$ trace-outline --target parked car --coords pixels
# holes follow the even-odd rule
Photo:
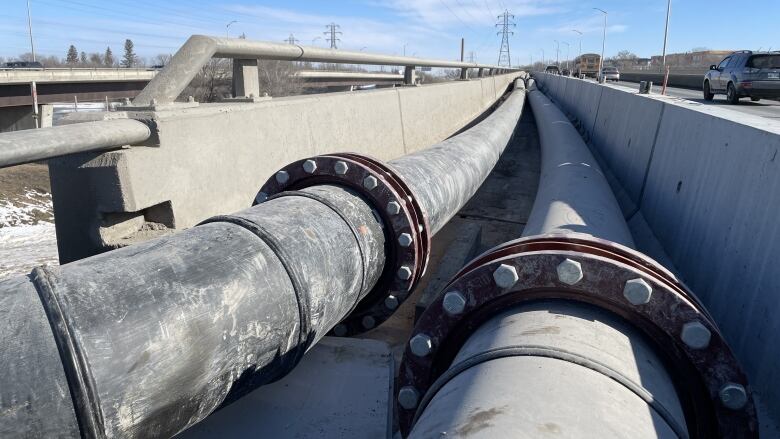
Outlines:
[[[9,62],[5,63],[5,68],[14,69],[43,69],[43,65],[39,62],[35,61],[15,61],[13,62]]]
[[[545,70],[546,73],[554,74],[559,75],[561,74],[559,67],[555,65],[548,65]]]
[[[605,81],[620,81],[620,74],[617,68],[613,67],[603,67],[601,73],[601,74]]]
[[[780,51],[768,52],[738,51],[728,56],[717,65],[711,65],[703,80],[703,99],[710,101],[714,99],[715,94],[725,94],[728,102],[736,105],[742,97],[748,97],[755,102],[763,98],[775,99],[780,97]]]
[[[562,75],[565,76],[571,76],[571,71],[569,69],[565,69],[562,71]]]

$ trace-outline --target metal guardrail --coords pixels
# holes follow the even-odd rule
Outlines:
[[[455,61],[451,61],[337,50],[277,43],[221,38],[199,35],[193,35],[187,41],[172,58],[168,65],[161,71],[133,101],[134,105],[141,106],[151,105],[153,99],[157,103],[172,103],[181,93],[207,62],[212,58],[259,59],[373,65],[389,65],[404,66],[408,72],[415,67],[432,67],[488,70],[492,73],[500,73],[519,70],[499,66]]]

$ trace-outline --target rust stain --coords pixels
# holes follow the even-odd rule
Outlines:
[[[497,407],[499,408],[481,409],[476,409],[471,411],[465,424],[459,427],[455,432],[457,436],[467,437],[493,425],[489,422],[497,416],[502,413],[507,406]]]
[[[358,232],[362,235],[368,235],[370,232],[369,228],[365,225],[360,225],[358,228]]]

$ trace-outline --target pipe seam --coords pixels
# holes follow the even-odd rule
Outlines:
[[[552,348],[547,346],[529,345],[512,345],[486,351],[466,359],[451,367],[437,379],[422,398],[415,414],[413,423],[415,424],[435,395],[451,380],[463,372],[483,363],[498,359],[523,356],[543,357],[568,362],[591,370],[615,381],[633,393],[648,404],[667,424],[674,432],[679,439],[689,439],[686,429],[677,422],[666,407],[641,385],[634,382],[623,374],[600,362],[560,348]]]
[[[295,196],[307,198],[317,201],[329,208],[340,217],[349,228],[358,244],[360,243],[359,233],[352,223],[336,206],[324,197],[311,193],[294,190],[292,191],[287,191],[276,194],[268,198],[268,201],[287,196]],[[366,268],[365,259],[366,255],[362,246],[358,245],[361,258],[360,259],[362,268],[361,275],[361,282],[360,291],[364,291],[366,286]],[[351,314],[358,305],[362,298],[358,295],[355,300],[347,315]]]
[[[74,408],[78,425],[82,438],[105,438],[103,417],[100,408],[99,398],[89,365],[85,358],[78,342],[74,337],[67,319],[64,315],[56,292],[54,277],[50,267],[42,266],[33,269],[30,278],[38,293],[42,306],[50,324],[55,342],[61,358]]]
[[[284,268],[292,284],[299,315],[298,342],[294,348],[294,354],[282,359],[281,366],[277,379],[289,373],[300,361],[314,339],[314,335],[311,331],[310,301],[301,277],[295,269],[294,259],[283,250],[284,246],[270,233],[262,226],[244,218],[230,215],[222,215],[209,218],[198,225],[221,222],[232,224],[248,230],[269,246]]]

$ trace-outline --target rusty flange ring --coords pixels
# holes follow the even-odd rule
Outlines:
[[[317,156],[294,162],[281,169],[265,183],[256,198],[256,204],[276,195],[284,196],[283,192],[297,190],[317,185],[332,184],[347,187],[361,194],[373,207],[385,226],[387,256],[384,269],[376,286],[357,304],[349,315],[332,331],[332,335],[345,336],[357,334],[373,328],[387,319],[410,294],[424,273],[430,255],[430,229],[425,215],[407,184],[390,167],[378,160],[354,153],[340,153]]]
[[[757,416],[748,383],[736,359],[711,318],[697,298],[669,272],[647,256],[628,248],[611,242],[588,237],[546,235],[515,240],[497,247],[478,257],[461,270],[421,316],[411,336],[423,334],[430,338],[432,347],[425,356],[415,356],[407,344],[400,371],[396,396],[402,391],[407,395],[417,395],[418,406],[396,404],[402,432],[407,435],[433,395],[428,391],[439,376],[447,370],[462,345],[473,331],[494,315],[515,304],[539,299],[564,299],[589,303],[609,310],[627,319],[649,337],[674,366],[677,386],[681,386],[690,438],[758,438]],[[582,276],[572,284],[564,282],[558,274],[558,268],[564,261],[580,265]],[[462,311],[452,314],[444,310],[445,292],[459,291],[466,301]],[[511,287],[503,288],[496,284],[494,273],[503,264],[516,271],[517,280]],[[634,283],[640,280],[652,291],[646,300],[630,300],[625,292],[628,281]]]

